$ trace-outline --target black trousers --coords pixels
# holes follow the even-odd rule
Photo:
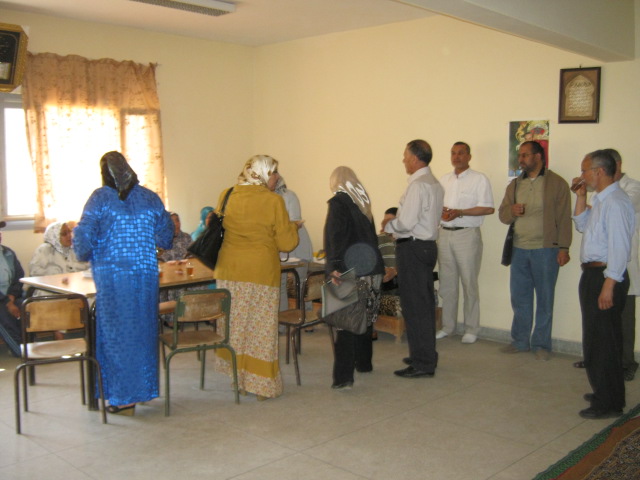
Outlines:
[[[365,333],[360,335],[344,330],[338,330],[335,343],[335,358],[333,372],[333,381],[335,385],[354,381],[354,368],[360,371],[371,371],[372,367],[372,331],[373,327],[371,324]]]
[[[605,279],[603,275],[604,267],[584,269],[579,285],[579,294],[583,324],[583,347],[586,372],[595,397],[591,404],[593,408],[604,410],[621,410],[625,405],[625,389],[622,364],[622,312],[624,308],[629,285],[629,279],[626,271],[623,281],[615,284],[614,291],[614,306],[606,310],[599,310],[598,305],[598,299]]]
[[[411,365],[418,370],[433,373],[437,365],[437,357],[435,337],[435,300],[433,272],[437,259],[437,246],[435,241],[423,241],[417,240],[399,243],[396,247],[396,261],[398,272],[399,293],[403,317],[405,322]]]
[[[638,368],[638,362],[636,362],[634,352],[635,345],[636,303],[636,297],[633,295],[627,295],[625,306],[622,315],[623,345],[623,368],[625,372],[628,371],[635,373]]]

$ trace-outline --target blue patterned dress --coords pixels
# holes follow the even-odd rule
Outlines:
[[[96,300],[96,355],[100,363],[106,397],[111,405],[122,405],[149,400],[159,395],[158,368],[158,271],[155,246],[166,249],[172,248],[173,224],[158,195],[137,184],[123,202],[115,189],[105,186],[94,191],[85,205],[81,220],[74,231],[74,248],[79,259],[90,262],[97,291]]]

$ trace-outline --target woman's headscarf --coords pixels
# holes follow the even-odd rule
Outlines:
[[[278,161],[267,155],[255,155],[246,162],[242,171],[238,178],[238,185],[261,185],[266,186],[269,178],[273,173],[277,171]]]
[[[342,192],[347,193],[365,216],[372,222],[373,218],[371,211],[371,204],[370,199],[363,185],[361,184],[353,170],[345,166],[340,166],[333,171],[330,177],[330,188],[333,193]]]
[[[56,251],[60,253],[66,258],[70,254],[71,247],[66,247],[61,244],[60,238],[60,234],[62,227],[66,224],[63,222],[56,222],[48,225],[45,230],[44,235],[44,242],[50,244]]]
[[[205,230],[206,226],[206,220],[209,213],[214,211],[214,208],[210,206],[206,206],[201,209],[200,216],[201,221],[197,228],[190,234],[193,240],[197,239],[200,234]]]
[[[123,155],[116,151],[111,151],[102,156],[100,163],[102,176],[104,186],[108,186],[118,191],[118,196],[120,200],[125,200],[133,187],[139,183],[136,173],[132,169]]]

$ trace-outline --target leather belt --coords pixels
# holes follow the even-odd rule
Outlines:
[[[587,262],[581,264],[582,269],[591,268],[603,268],[607,267],[607,263],[603,262]]]
[[[428,242],[431,240],[423,240],[418,238],[412,237],[406,237],[402,238],[398,238],[396,241],[396,244],[400,244],[406,242],[413,241]]]
[[[452,231],[456,231],[468,228],[469,227],[456,227],[440,226],[445,230]]]

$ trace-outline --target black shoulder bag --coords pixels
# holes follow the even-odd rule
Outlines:
[[[504,244],[501,262],[502,265],[506,266],[510,266],[512,258],[514,237],[514,233],[515,219],[509,226],[508,230]],[[516,198],[517,179],[513,181],[516,182],[514,185],[514,205],[516,202]]]
[[[232,186],[228,191],[224,199],[221,210],[211,217],[209,224],[196,240],[189,245],[187,251],[193,255],[209,268],[214,269],[216,265],[218,256],[224,237],[224,232],[223,221],[226,205],[233,188]]]

